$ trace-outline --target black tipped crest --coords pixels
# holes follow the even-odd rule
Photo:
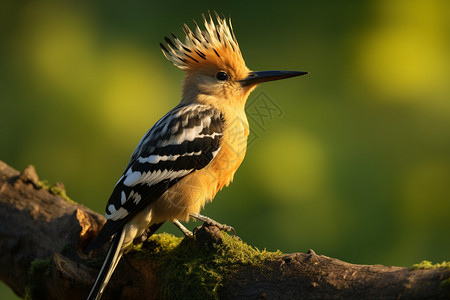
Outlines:
[[[169,52],[166,48],[162,43],[159,43],[159,44],[161,48],[165,53],[169,53]]]
[[[171,38],[165,37],[166,44],[167,42],[172,48],[176,48],[176,47],[172,42],[170,39]]]
[[[216,19],[215,21],[208,11],[208,16],[202,15],[205,29],[201,30],[198,24],[194,21],[194,27],[192,30],[188,25],[184,24],[183,29],[185,35],[185,39],[184,43],[177,38],[174,33],[171,33],[172,39],[165,37],[166,46],[160,44],[164,54],[174,65],[182,69],[189,69],[197,67],[204,62],[218,62],[218,60],[233,59],[239,63],[243,63],[245,65],[236,39],[232,28],[231,21],[214,12]]]

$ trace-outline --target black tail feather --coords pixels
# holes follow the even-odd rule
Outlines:
[[[100,299],[107,284],[123,253],[122,247],[125,234],[124,233],[124,229],[122,229],[116,233],[113,238],[110,246],[107,253],[106,257],[94,284],[88,296],[87,300],[98,300]]]

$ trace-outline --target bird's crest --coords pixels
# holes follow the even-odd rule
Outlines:
[[[165,37],[167,47],[162,44],[160,46],[166,58],[170,61],[177,67],[184,70],[194,70],[203,66],[208,65],[225,66],[233,68],[240,66],[245,65],[240,49],[232,28],[231,19],[221,18],[215,11],[216,23],[209,12],[207,17],[202,13],[205,30],[202,31],[194,19],[195,27],[195,31],[191,30],[188,25],[184,24],[185,42],[181,42],[172,32],[173,42],[170,38]]]

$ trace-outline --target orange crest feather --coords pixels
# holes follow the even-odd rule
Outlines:
[[[235,37],[230,19],[221,18],[215,11],[216,21],[215,23],[210,13],[208,18],[202,13],[205,30],[201,30],[195,21],[195,32],[190,29],[186,24],[184,24],[185,42],[181,42],[172,32],[173,42],[170,38],[166,37],[167,47],[160,43],[160,45],[166,58],[170,61],[177,67],[184,70],[194,70],[209,65],[214,65],[218,67],[223,67],[234,68],[245,65],[238,43]]]

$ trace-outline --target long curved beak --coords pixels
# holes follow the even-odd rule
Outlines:
[[[241,85],[244,86],[249,86],[258,84],[264,82],[277,80],[282,79],[299,76],[308,74],[308,72],[290,71],[261,71],[257,72],[253,72],[249,73],[248,77],[240,81]]]

